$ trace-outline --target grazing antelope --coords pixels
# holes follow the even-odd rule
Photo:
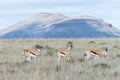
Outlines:
[[[66,57],[67,59],[67,61],[69,61],[70,53],[71,48],[73,47],[72,44],[68,44],[68,48],[65,50],[61,50],[57,52],[58,60],[58,64],[59,62],[61,57]]]
[[[43,47],[40,47],[36,50],[34,50],[24,49],[22,54],[27,58],[27,61],[31,61],[32,58],[37,58],[40,54],[41,48]]]
[[[88,61],[93,55],[94,59],[99,59],[101,57],[106,57],[108,53],[108,48],[106,48],[105,51],[94,50],[90,50],[86,51],[84,55],[86,57],[84,58],[86,62],[87,61]]]

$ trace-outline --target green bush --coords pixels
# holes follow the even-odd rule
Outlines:
[[[93,41],[90,41],[89,44],[95,44],[97,42]]]

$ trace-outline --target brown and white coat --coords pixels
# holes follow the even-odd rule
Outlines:
[[[67,61],[69,61],[70,53],[70,51],[72,47],[72,45],[71,45],[65,50],[60,50],[57,52],[58,60],[58,64],[62,56],[63,57],[67,58]]]
[[[108,48],[106,48],[105,51],[93,50],[88,50],[86,51],[84,56],[85,56],[84,60],[85,58],[85,61],[87,61],[92,57],[94,57],[94,59],[99,59],[101,57],[106,57],[108,53]]]
[[[37,58],[40,54],[40,49],[34,50],[24,49],[22,53],[26,58],[28,62],[29,61],[33,58]]]

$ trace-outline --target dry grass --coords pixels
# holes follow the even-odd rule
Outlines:
[[[1,44],[0,51],[0,80],[120,80],[120,39],[61,39],[57,40],[51,39],[44,40],[46,39],[35,40],[37,39],[31,40],[0,40],[0,46]],[[103,58],[101,59],[96,61],[92,60],[88,62],[83,62],[82,60],[85,50],[92,49],[96,49],[103,50],[103,49],[108,46],[109,48],[109,55],[107,58]],[[34,60],[30,62],[25,61],[21,54],[23,49],[25,48],[30,49],[35,49],[34,47],[37,45],[41,45],[45,48],[42,49],[42,53],[40,57],[40,61]],[[73,48],[71,51],[71,58],[69,62],[66,62],[66,59],[62,58],[59,65],[57,63],[57,54],[56,56],[57,50],[66,48],[66,46],[69,41],[71,41],[73,44]]]

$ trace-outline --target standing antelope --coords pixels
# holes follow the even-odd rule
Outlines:
[[[88,61],[93,55],[94,59],[99,59],[101,57],[106,57],[108,53],[108,48],[106,48],[105,51],[94,50],[90,50],[86,51],[84,56],[86,57],[84,58],[86,62],[87,61]]]
[[[61,57],[66,57],[67,59],[67,61],[69,61],[70,53],[71,48],[73,47],[72,44],[68,44],[68,48],[65,50],[61,50],[57,52],[58,60],[58,64],[59,62]]]
[[[24,49],[22,54],[26,57],[27,61],[31,61],[32,58],[36,58],[40,55],[41,49],[43,47],[40,47],[36,50],[34,50]]]

